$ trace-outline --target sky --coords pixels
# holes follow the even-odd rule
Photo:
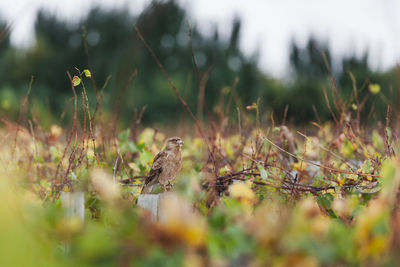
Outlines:
[[[217,26],[222,36],[230,36],[231,23],[235,16],[242,18],[241,47],[245,55],[253,55],[258,52],[260,67],[266,72],[277,77],[282,77],[287,74],[289,46],[291,41],[295,40],[301,45],[305,45],[309,36],[313,35],[326,42],[334,55],[343,56],[355,54],[361,56],[367,49],[370,54],[370,63],[373,69],[387,69],[397,64],[400,60],[400,0],[245,0],[177,0],[189,12],[189,20],[192,25],[196,24],[204,34],[210,34],[210,30]],[[11,43],[21,47],[27,47],[34,43],[33,26],[37,11],[43,8],[65,19],[72,20],[78,20],[87,13],[91,6],[100,5],[106,8],[127,8],[134,14],[138,14],[152,1],[148,0],[46,0],[0,0],[0,17],[6,19],[12,26]]]

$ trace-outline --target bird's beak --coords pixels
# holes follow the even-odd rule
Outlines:
[[[178,140],[177,142],[181,147],[184,143],[184,141],[182,140]]]

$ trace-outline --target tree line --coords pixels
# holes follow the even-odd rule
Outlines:
[[[117,102],[122,119],[130,120],[135,109],[148,108],[143,117],[145,123],[176,121],[183,108],[172,92],[163,74],[141,42],[133,28],[135,24],[165,67],[181,94],[199,117],[220,112],[222,108],[228,113],[235,117],[236,107],[244,108],[260,99],[262,112],[272,112],[278,120],[285,117],[298,124],[314,120],[328,120],[333,119],[325,99],[334,99],[332,80],[351,111],[356,111],[362,100],[365,111],[373,109],[377,120],[385,117],[387,104],[400,104],[397,91],[396,68],[384,71],[372,70],[368,63],[368,51],[362,57],[350,56],[342,58],[333,58],[327,45],[311,35],[305,47],[291,42],[289,74],[286,79],[277,79],[259,70],[257,52],[247,57],[239,48],[241,33],[241,19],[236,17],[232,22],[232,28],[229,38],[222,38],[216,27],[212,33],[202,34],[196,24],[188,26],[188,16],[184,8],[173,1],[161,2],[154,1],[138,16],[131,15],[128,11],[121,9],[105,10],[99,7],[94,8],[84,17],[75,21],[66,21],[44,11],[38,13],[35,24],[35,44],[28,48],[17,48],[10,44],[7,25],[3,23],[0,39],[0,113],[4,116],[14,116],[18,113],[20,97],[26,93],[32,75],[34,79],[30,104],[32,111],[38,115],[51,113],[57,119],[65,110],[72,95],[70,82],[66,72],[76,73],[76,69],[91,68],[93,82],[86,82],[92,106],[96,104],[95,91],[101,92],[105,113],[112,113]],[[380,91],[378,95],[371,94],[369,89],[370,84],[379,85]],[[351,98],[356,88],[359,101]],[[367,119],[368,111],[362,114]],[[193,63],[192,52],[197,63]]]

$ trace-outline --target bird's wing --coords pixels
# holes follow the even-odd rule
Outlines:
[[[167,155],[168,154],[164,151],[160,151],[155,157],[153,161],[153,163],[147,177],[145,181],[145,184],[148,184],[156,178],[157,178],[162,171],[162,164],[165,159],[165,158]]]

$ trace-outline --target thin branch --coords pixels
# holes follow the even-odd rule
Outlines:
[[[187,112],[188,112],[190,116],[193,120],[196,126],[198,131],[206,144],[211,157],[214,159],[214,155],[211,152],[211,147],[208,140],[207,136],[205,134],[199,121],[193,113],[189,107],[187,103],[183,98],[179,92],[177,88],[169,76],[168,73],[165,68],[149,45],[148,45],[143,36],[136,25],[134,27],[139,38],[142,42],[153,58],[156,63],[159,67],[175,93]]]
[[[28,103],[29,95],[31,91],[34,79],[34,76],[31,76],[31,79],[29,85],[28,90],[21,103],[21,104],[17,126],[14,141],[13,151],[12,154],[12,158],[14,158],[16,148],[17,144],[17,139],[18,133],[20,129],[20,125],[22,120],[22,118],[25,112],[25,108]]]
[[[264,137],[265,140],[281,151],[301,161],[304,161],[312,165],[331,171],[341,173],[356,175],[367,177],[369,176],[372,177],[382,177],[379,175],[364,173],[357,173],[339,169],[334,168],[319,164],[316,163],[307,159],[299,157],[296,155],[292,153],[285,150],[274,143],[270,140],[268,138]]]

